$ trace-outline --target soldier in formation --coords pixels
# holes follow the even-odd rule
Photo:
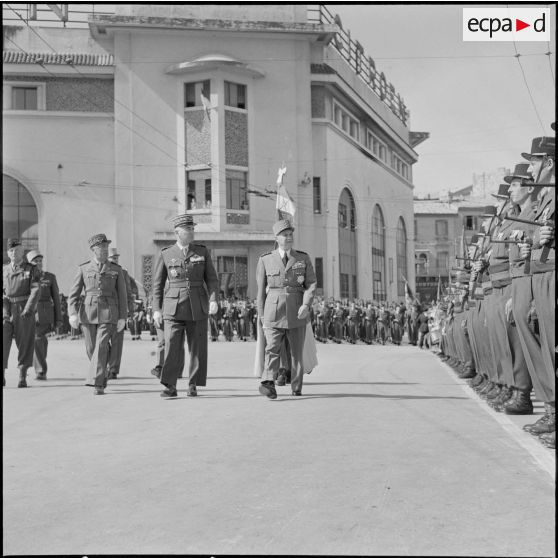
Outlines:
[[[544,404],[544,413],[536,422],[525,425],[524,429],[550,448],[555,448],[555,383],[556,379],[554,330],[555,280],[555,137],[539,137],[532,140],[531,152],[521,153],[525,162],[516,164],[512,174],[506,177],[497,194],[498,206],[486,212],[483,229],[475,240],[475,244],[457,275],[457,279],[442,310],[444,314],[440,357],[454,367],[460,377],[468,380],[472,388],[496,411],[514,415],[529,415],[534,413],[532,393]]]

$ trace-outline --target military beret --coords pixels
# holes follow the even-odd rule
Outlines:
[[[9,249],[13,248],[17,246],[21,246],[21,243],[19,239],[13,238],[8,238],[7,243],[7,249]]]
[[[282,232],[288,229],[290,229],[294,231],[294,227],[289,220],[285,219],[281,219],[274,223],[273,228],[273,232],[275,236],[279,235]]]
[[[89,238],[88,243],[89,241],[89,247],[92,248],[102,243],[111,243],[112,241],[107,239],[106,235],[104,233],[100,233],[100,234],[93,235],[93,236]]]
[[[172,218],[173,228],[182,227],[192,227],[197,226],[193,219],[193,216],[189,214],[182,214]]]
[[[38,257],[43,257],[43,255],[37,250],[31,250],[27,255],[27,261],[31,264],[33,260]]]
[[[530,161],[532,157],[542,157],[546,155],[555,156],[555,137],[537,137],[532,140],[532,145],[530,153],[521,153],[522,157]]]

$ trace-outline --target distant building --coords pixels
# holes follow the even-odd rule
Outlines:
[[[296,4],[102,4],[113,13],[85,13],[85,24],[72,26],[72,5],[47,4],[58,14],[69,5],[67,27],[34,21],[4,18],[3,190],[5,235],[21,235],[28,249],[40,247],[47,268],[57,273],[62,291],[66,293],[77,264],[90,257],[86,238],[104,231],[119,249],[121,262],[149,293],[155,255],[160,248],[175,241],[169,218],[181,212],[190,212],[198,224],[195,239],[208,247],[220,277],[223,295],[256,296],[255,270],[259,255],[273,247],[272,225],[276,217],[274,190],[279,165],[286,163],[285,184],[296,205],[295,246],[310,253],[317,271],[318,291],[327,296],[384,300],[403,300],[405,276],[414,287],[413,199],[412,168],[418,157],[414,149],[429,133],[410,131],[409,114],[403,100],[361,46],[323,6]],[[31,18],[33,5],[18,5],[22,18]]]
[[[452,267],[456,267],[456,254],[460,254],[460,245],[463,233],[469,245],[472,235],[480,231],[483,214],[487,205],[494,205],[483,200],[462,200],[449,203],[438,199],[414,200],[415,258],[416,291],[421,301],[428,302],[436,298],[438,282],[440,277],[443,286],[447,288]]]

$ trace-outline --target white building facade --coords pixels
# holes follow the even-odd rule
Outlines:
[[[28,249],[39,247],[45,257],[45,267],[58,275],[61,291],[67,293],[76,265],[89,257],[87,238],[104,231],[121,254],[121,262],[149,293],[156,251],[174,240],[170,217],[190,211],[198,224],[195,239],[210,248],[224,296],[256,297],[255,269],[259,255],[273,247],[272,225],[276,217],[274,192],[278,168],[284,163],[288,169],[283,181],[295,203],[295,246],[307,252],[315,264],[320,292],[328,297],[403,301],[404,278],[415,285],[412,166],[417,160],[406,106],[372,61],[324,8],[301,5],[117,5],[113,14],[89,14],[87,27],[75,28],[43,27],[21,21],[4,25],[4,151],[3,155],[4,247],[7,236],[21,236]]]

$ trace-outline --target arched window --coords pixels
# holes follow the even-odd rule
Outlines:
[[[382,212],[379,205],[375,205],[372,217],[372,261],[373,297],[374,301],[386,301],[386,296],[385,271],[386,267],[385,250],[385,224]]]
[[[397,224],[396,241],[397,276],[397,292],[398,296],[405,297],[405,280],[403,277],[408,278],[407,267],[407,237],[405,224],[402,217],[400,217]]]
[[[34,249],[38,249],[38,213],[36,205],[27,188],[15,179],[8,175],[3,174],[3,258],[4,264],[8,261],[6,253],[8,238],[16,238],[20,239],[26,251]]]
[[[346,187],[341,193],[338,206],[338,228],[339,250],[339,267],[340,297],[351,299],[358,297],[357,272],[356,218],[356,208],[352,194]]]

